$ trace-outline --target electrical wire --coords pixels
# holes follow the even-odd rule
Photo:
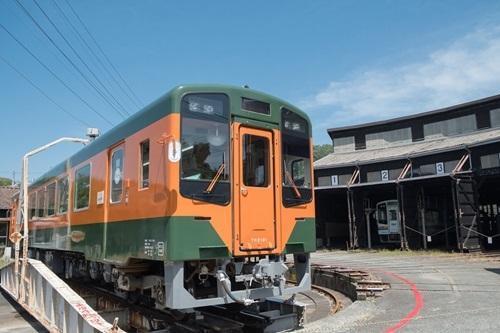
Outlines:
[[[6,6],[16,18],[17,22],[22,22],[25,27],[31,32],[31,36],[34,36],[35,38],[40,44],[45,45],[47,40],[39,34],[37,28],[30,22],[25,21],[30,19],[24,16],[21,17],[16,10],[9,5],[11,4],[16,5],[14,1],[10,1],[8,2],[3,2]],[[59,52],[52,48],[45,48],[51,54],[52,58],[56,60],[65,69],[71,73],[73,70],[67,62],[63,59]],[[86,82],[79,76],[74,76],[82,85],[86,85]],[[90,92],[94,94],[97,97],[99,97],[95,91],[91,90]]]
[[[64,86],[83,103],[92,111],[96,114],[107,123],[112,126],[114,125],[113,123],[97,110],[93,107],[82,97],[73,89],[65,82],[51,69],[36,56],[31,50],[14,35],[2,24],[0,22],[0,27],[13,39],[29,54],[43,67],[55,78]]]
[[[130,92],[139,103],[140,105],[144,105],[144,103],[135,93],[123,77],[110,60],[109,58],[98,43],[97,41],[84,23],[80,17],[71,5],[69,1],[65,0],[66,3],[72,12],[83,27],[84,29],[90,37],[99,50],[111,67],[121,80],[128,89]]]
[[[45,17],[54,28],[59,35],[82,63],[100,85],[105,91],[125,113],[125,114],[130,115],[130,114],[124,107],[117,99],[108,89],[97,76],[80,55],[74,48],[68,39],[64,35],[46,12],[39,4],[37,0],[32,0],[35,4],[43,14]],[[124,114],[123,114],[115,108],[115,109],[120,115],[124,117]],[[112,105],[109,101],[107,102]]]
[[[140,108],[140,106],[134,98],[130,94],[118,81],[115,76],[108,68],[106,65],[96,53],[92,47],[88,44],[86,40],[80,32],[76,27],[71,21],[62,8],[58,5],[56,0],[52,0],[53,4],[57,8],[61,15],[64,19],[69,25],[78,37],[79,39],[97,61],[107,74],[111,78],[115,84],[125,96],[127,96],[130,101],[136,106],[134,107]]]
[[[108,101],[104,95],[88,78],[80,69],[71,59],[57,44],[52,38],[31,14],[22,3],[18,0],[16,2],[23,11],[31,20],[49,41],[63,56],[71,65],[85,80],[89,85],[95,89],[100,96],[118,112],[118,110]]]
[[[12,64],[2,56],[0,54],[0,60],[1,60],[14,71],[25,80],[34,88],[45,97],[55,105],[62,111],[78,122],[82,124],[87,127],[92,127],[91,125],[82,119],[73,114],[65,108],[58,103],[53,99],[37,85],[30,79]]]

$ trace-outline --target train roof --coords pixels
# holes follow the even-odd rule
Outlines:
[[[154,122],[172,113],[179,113],[180,109],[175,106],[180,105],[180,101],[186,93],[224,93],[228,95],[232,101],[240,100],[243,97],[249,98],[265,102],[271,104],[272,116],[242,111],[239,103],[232,103],[230,108],[232,114],[240,117],[275,123],[277,126],[281,121],[280,112],[276,112],[282,107],[286,107],[299,115],[308,121],[309,125],[309,133],[311,133],[311,127],[310,120],[307,114],[293,105],[279,98],[250,88],[218,84],[187,84],[177,86],[106,132],[102,135],[66,160],[63,161],[37,179],[30,187],[35,187],[41,185],[53,178],[65,173],[67,169],[75,166],[81,163]]]

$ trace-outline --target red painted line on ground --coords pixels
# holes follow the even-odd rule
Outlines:
[[[422,295],[415,284],[411,281],[400,275],[390,272],[384,272],[384,273],[404,282],[405,284],[409,286],[413,294],[415,305],[413,309],[402,319],[396,324],[388,328],[384,333],[394,333],[401,329],[414,319],[419,313],[424,306],[424,300]]]

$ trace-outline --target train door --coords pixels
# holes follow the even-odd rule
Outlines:
[[[238,200],[238,207],[236,212],[238,233],[239,233],[239,247],[241,251],[272,249],[276,248],[276,224],[274,167],[273,132],[244,127],[240,127],[235,157],[240,161],[237,176],[235,196]]]
[[[109,222],[122,220],[126,219],[126,214],[124,211],[125,204],[127,200],[124,177],[125,153],[124,144],[122,143],[111,148],[108,153],[107,180],[106,182],[107,186],[105,193],[102,193],[103,198],[98,198],[98,201],[105,202],[106,208],[104,214],[105,214],[104,235],[103,237],[105,252],[108,257],[114,255],[110,251],[119,248],[119,244],[114,244],[112,239],[116,241],[114,237],[108,237],[113,234],[108,234],[109,228],[110,230]]]

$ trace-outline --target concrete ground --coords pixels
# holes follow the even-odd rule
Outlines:
[[[43,332],[47,332],[41,324],[40,324],[21,307],[14,302],[7,293],[0,289],[0,333],[22,333]]]
[[[332,252],[319,252],[311,255],[314,263],[361,269],[371,271],[380,278],[391,283],[391,289],[384,292],[383,296],[373,301],[358,301],[336,315],[306,327],[305,332],[451,332],[500,332],[500,259],[467,257],[462,255],[405,253],[399,252],[369,252],[349,253],[342,250]]]

